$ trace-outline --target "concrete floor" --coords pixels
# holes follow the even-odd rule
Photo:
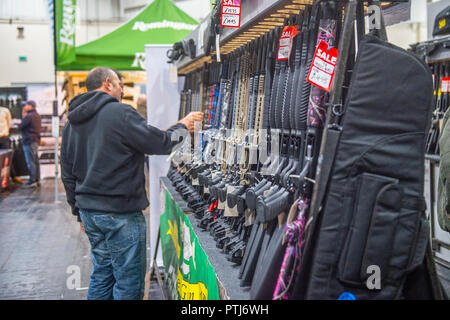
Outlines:
[[[32,189],[17,188],[11,192],[3,192],[0,198],[0,299],[85,299],[87,292],[86,288],[89,282],[89,274],[92,267],[89,254],[90,246],[86,235],[82,233],[76,219],[70,212],[70,208],[66,202],[64,190],[61,183],[59,183],[58,203],[54,202],[54,180],[43,180],[40,188]],[[71,265],[79,267],[81,284],[80,289],[68,289],[66,283],[71,274],[67,272]]]
[[[89,277],[92,266],[90,256],[90,246],[87,236],[80,229],[79,224],[71,213],[61,181],[58,184],[58,203],[54,198],[54,179],[42,180],[41,187],[36,189],[25,189],[15,184],[9,191],[0,192],[0,299],[47,300],[71,300],[86,299]],[[161,299],[160,291],[156,281],[147,282],[146,291],[146,297],[155,300]],[[80,287],[76,289],[70,288],[70,281],[79,272],[80,278]],[[69,288],[67,284],[69,279]]]

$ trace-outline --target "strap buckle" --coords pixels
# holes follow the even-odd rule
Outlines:
[[[328,104],[332,109],[333,114],[338,117],[342,116],[345,113],[344,108],[342,104],[330,104],[332,103]]]

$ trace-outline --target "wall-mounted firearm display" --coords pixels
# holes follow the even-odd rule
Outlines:
[[[211,238],[232,263],[240,266],[240,286],[250,286],[250,299],[369,299],[442,298],[442,293],[429,252],[428,223],[423,199],[424,155],[427,134],[431,123],[433,83],[431,74],[424,63],[411,54],[386,42],[384,24],[364,35],[365,2],[351,0],[347,1],[306,1],[298,13],[285,16],[279,25],[233,51],[186,74],[184,88],[181,94],[180,118],[192,111],[204,111],[205,125],[174,155],[168,177],[190,206],[201,228],[210,232]],[[368,1],[370,5],[380,5],[378,1]]]

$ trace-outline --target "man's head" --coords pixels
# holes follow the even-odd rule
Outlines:
[[[24,105],[23,110],[27,112],[36,108],[36,102],[33,100],[28,100],[30,101],[26,101]]]
[[[98,67],[91,70],[88,74],[86,80],[86,86],[88,91],[101,91],[105,92],[114,97],[119,101],[121,101],[122,94],[122,90],[120,86],[120,81],[116,73],[111,69],[102,67]]]

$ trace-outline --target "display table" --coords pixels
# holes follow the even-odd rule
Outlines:
[[[2,190],[8,187],[10,182],[10,176],[11,166],[13,154],[13,150],[11,149],[0,149],[0,189]]]
[[[238,277],[240,266],[228,261],[225,255],[216,247],[216,243],[208,231],[202,230],[197,226],[198,220],[192,215],[186,203],[172,185],[169,179],[161,176],[161,194],[165,199],[165,210],[161,216],[160,233],[166,281],[173,299],[192,299],[215,300],[219,299],[249,300],[249,288],[240,288]]]

